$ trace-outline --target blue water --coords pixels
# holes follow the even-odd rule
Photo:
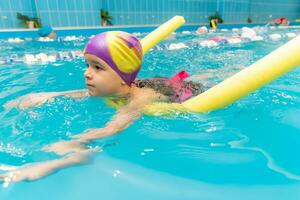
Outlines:
[[[29,199],[57,200],[106,199],[187,199],[220,200],[251,199],[278,200],[285,199],[296,200],[300,199],[300,161],[297,156],[300,150],[300,70],[297,69],[226,108],[206,114],[192,114],[169,117],[158,117],[144,116],[118,135],[92,143],[91,147],[101,146],[104,150],[93,154],[89,163],[62,169],[55,173],[36,181],[11,184],[7,187],[0,187],[0,199],[10,200]],[[40,149],[47,144],[70,138],[69,136],[81,133],[90,128],[102,127],[115,114],[115,110],[105,105],[101,98],[89,98],[78,100],[62,97],[56,98],[54,102],[22,111],[15,109],[5,110],[1,107],[8,101],[28,93],[72,90],[85,88],[83,74],[85,64],[83,59],[73,59],[54,63],[29,65],[22,63],[0,66],[0,131],[0,164],[17,166],[54,159],[56,155],[44,152]],[[246,42],[239,44],[222,44],[216,47],[208,48],[197,46],[194,42],[219,35],[234,35],[233,31],[212,33],[204,36],[198,36],[194,34],[177,34],[176,39],[165,41],[161,46],[177,42],[183,42],[191,48],[176,50],[154,50],[145,56],[143,65],[139,78],[158,76],[170,76],[183,68],[191,74],[209,73],[213,75],[208,84],[215,84],[223,80],[228,76],[249,65],[289,40],[286,36],[277,41],[267,40],[269,34],[278,33],[284,36],[286,32],[300,33],[300,28],[281,30],[265,30],[260,33],[265,39],[264,41]],[[33,41],[26,41],[20,44],[10,44],[5,40],[0,41],[1,57],[13,54],[21,56],[27,53],[37,54],[43,52],[49,54],[69,50],[83,50],[86,40],[67,42],[59,41],[44,43]]]

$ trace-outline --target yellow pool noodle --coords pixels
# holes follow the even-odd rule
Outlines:
[[[183,106],[190,111],[195,112],[207,112],[222,108],[231,104],[237,100],[262,87],[272,81],[281,76],[300,65],[300,36],[298,36],[256,62],[248,67],[201,94],[182,103]]]
[[[144,55],[153,47],[168,36],[174,31],[185,23],[185,21],[183,17],[181,16],[174,16],[174,17],[163,24],[150,33],[144,38],[140,40],[142,47],[143,51],[143,55]]]

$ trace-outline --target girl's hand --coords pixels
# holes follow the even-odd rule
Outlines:
[[[5,109],[9,109],[10,108],[15,107],[21,110],[32,107],[41,105],[47,102],[52,102],[54,97],[56,93],[52,92],[48,93],[34,93],[22,96],[14,100],[7,102],[4,106]]]

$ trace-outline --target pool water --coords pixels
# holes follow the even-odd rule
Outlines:
[[[11,183],[0,188],[0,199],[10,200],[29,199],[70,199],[74,200],[85,199],[203,199],[207,200],[264,199],[280,200],[285,199],[295,200],[300,199],[300,160],[298,156],[300,148],[300,69],[297,69],[226,108],[206,114],[191,114],[168,117],[158,117],[144,116],[119,134],[91,143],[90,148],[102,147],[102,151],[93,154],[89,163],[62,169],[55,173],[38,180],[30,182]],[[79,134],[90,128],[101,128],[115,114],[115,110],[107,106],[101,98],[86,98],[81,100],[59,97],[54,101],[41,106],[21,111],[16,109],[4,110],[3,105],[7,102],[28,93],[72,90],[85,88],[83,73],[86,67],[84,60],[80,58],[71,60],[63,60],[46,64],[37,63],[30,65],[23,63],[0,65],[0,131],[0,164],[17,166],[54,159],[58,156],[40,150],[46,145],[62,140],[66,140],[72,135]],[[176,39],[165,40],[159,47],[165,47],[171,44],[181,42],[190,48],[171,50],[164,48],[157,48],[146,54],[139,78],[159,76],[170,76],[183,69],[192,75],[199,74],[211,74],[210,78],[203,83],[209,85],[216,84],[269,53],[289,40],[285,33],[300,34],[300,29],[276,29],[260,28],[259,34],[265,37],[263,41],[247,41],[237,44],[224,43],[214,47],[200,47],[197,42],[215,36],[231,36],[237,34],[230,30],[201,35],[176,33]],[[82,50],[89,38],[73,41],[40,42],[28,39],[19,44],[9,44],[5,39],[0,41],[1,57],[11,55],[21,57],[25,54],[36,54],[41,53],[54,54],[60,51]],[[267,36],[274,33],[282,35],[280,40],[272,40]]]

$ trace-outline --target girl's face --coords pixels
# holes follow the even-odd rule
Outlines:
[[[129,88],[129,86],[121,79],[117,73],[113,70],[102,60],[96,56],[95,56],[91,54],[84,54],[86,61],[88,67],[84,74],[88,91],[91,96],[111,96],[120,94],[124,93],[125,90]]]

